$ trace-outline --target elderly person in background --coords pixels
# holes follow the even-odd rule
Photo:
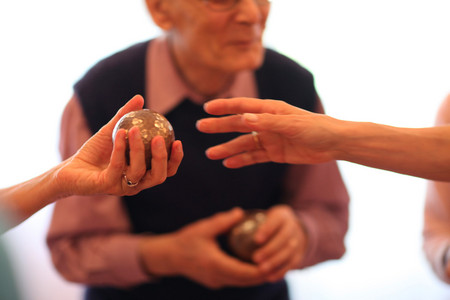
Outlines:
[[[310,167],[271,163],[235,170],[226,169],[218,162],[207,159],[203,152],[209,147],[233,138],[236,134],[208,135],[196,130],[196,121],[207,116],[202,106],[208,100],[219,97],[256,97],[284,99],[292,105],[321,113],[322,107],[315,89],[312,75],[298,64],[276,52],[263,48],[262,39],[271,4],[266,0],[147,0],[146,4],[154,22],[165,32],[161,37],[134,45],[99,62],[76,84],[74,96],[67,105],[62,122],[61,145],[63,157],[70,156],[122,103],[124,96],[144,94],[147,107],[164,114],[173,126],[177,138],[183,141],[185,159],[177,174],[158,187],[146,190],[133,197],[99,196],[81,206],[76,196],[56,204],[47,240],[56,269],[68,280],[87,285],[86,299],[289,299],[288,288],[283,276],[290,270],[308,267],[327,260],[340,258],[345,252],[344,239],[348,225],[348,195],[335,161]],[[245,210],[262,209],[266,211],[266,220],[253,238],[260,247],[254,252],[250,264],[232,256],[223,242],[223,235],[242,219]],[[139,177],[129,179],[137,183]]]

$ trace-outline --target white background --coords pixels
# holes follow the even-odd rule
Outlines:
[[[274,0],[265,39],[267,45],[293,58],[314,73],[318,90],[328,114],[341,119],[375,122],[398,126],[419,127],[432,125],[439,104],[450,91],[450,3],[446,0],[382,0],[374,1],[352,0],[318,0],[312,1],[290,0]],[[155,36],[158,32],[146,12],[143,0],[18,1],[2,0],[0,5],[0,125],[2,129],[0,153],[0,188],[26,180],[47,170],[59,162],[57,147],[60,115],[72,92],[72,84],[97,60],[129,45]],[[425,261],[421,246],[422,217],[426,180],[339,162],[342,172],[352,198],[350,228],[347,238],[347,252],[343,259],[288,274],[294,299],[450,299],[450,288],[437,280]],[[79,286],[65,282],[53,269],[45,244],[45,235],[51,213],[51,205],[3,236],[10,249],[25,299],[36,300],[80,299],[82,291]]]

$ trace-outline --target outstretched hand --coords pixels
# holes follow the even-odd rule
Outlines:
[[[197,128],[201,131],[207,133],[215,133],[234,132],[249,133],[222,144],[209,148],[206,153],[207,157],[215,160],[224,158],[224,166],[231,168],[237,168],[249,165],[271,161],[281,163],[305,164],[326,162],[334,158],[332,151],[336,135],[331,131],[339,129],[340,122],[326,115],[309,112],[290,105],[282,101],[272,100],[264,100],[249,98],[233,98],[231,99],[218,99],[207,102],[204,107],[206,112],[213,115],[228,115],[223,117],[202,119],[197,122]],[[251,132],[257,133],[257,141],[254,136]]]

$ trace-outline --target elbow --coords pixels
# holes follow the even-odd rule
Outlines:
[[[340,224],[334,224],[336,225],[325,228],[315,228],[310,231],[308,246],[301,267],[303,268],[311,266],[325,261],[341,259],[345,255],[346,251],[345,237],[347,232],[348,226],[347,222],[343,222]]]

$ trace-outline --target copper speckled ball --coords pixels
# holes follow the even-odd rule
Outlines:
[[[232,252],[239,258],[250,263],[253,252],[259,247],[254,241],[254,235],[261,224],[265,221],[266,217],[265,211],[261,210],[249,210],[245,212],[245,217],[238,224],[234,226],[228,234],[228,244]]]
[[[113,132],[113,141],[118,130],[124,128],[128,133],[128,130],[135,126],[139,128],[145,148],[146,164],[147,169],[151,169],[151,161],[152,157],[151,150],[151,141],[155,136],[159,135],[164,138],[168,156],[170,158],[171,146],[175,139],[173,128],[167,119],[162,115],[149,109],[144,109],[131,112],[123,116],[117,123]],[[127,140],[126,159],[129,164],[129,146]]]

